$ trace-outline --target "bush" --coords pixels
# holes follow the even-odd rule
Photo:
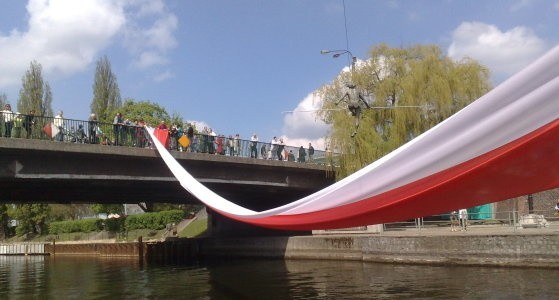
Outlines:
[[[112,218],[104,220],[105,225],[105,229],[110,232],[118,232],[123,231],[124,227],[124,218]]]
[[[49,227],[49,233],[54,234],[68,233],[81,232],[86,232],[101,231],[103,228],[103,224],[101,219],[81,219],[83,220],[67,221],[53,222],[49,224],[48,229]]]
[[[147,213],[139,215],[132,215],[127,217],[125,221],[125,228],[128,230],[144,229],[161,230],[165,228],[167,224],[180,222],[184,217],[185,213],[181,210],[169,210],[171,211],[166,211],[151,213]]]

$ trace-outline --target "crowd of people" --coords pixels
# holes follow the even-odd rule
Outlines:
[[[35,116],[35,111],[31,110],[26,114],[22,114],[18,112],[14,113],[11,108],[11,104],[5,104],[4,108],[1,112],[2,116],[1,120],[3,121],[4,125],[2,132],[0,132],[0,136],[21,138],[23,137],[30,138],[32,134]]]
[[[122,146],[143,147],[151,147],[150,139],[145,129],[146,122],[141,119],[127,119],[119,112],[115,114],[112,124],[101,123],[96,114],[92,113],[86,121],[64,119],[63,112],[59,111],[54,117],[43,117],[35,115],[35,111],[31,110],[26,114],[12,111],[10,104],[6,104],[1,112],[0,124],[2,128],[0,135],[4,137],[25,138],[50,138],[55,141]],[[256,133],[252,134],[248,140],[241,139],[240,134],[228,135],[217,134],[212,128],[205,127],[198,132],[194,124],[186,123],[184,127],[177,123],[168,126],[165,121],[161,121],[156,128],[164,131],[168,140],[166,146],[171,150],[233,156],[238,156],[274,160],[305,162],[313,162],[315,158],[315,150],[310,142],[307,148],[302,146],[296,147],[285,145],[283,138],[274,137],[269,143],[260,141]]]
[[[163,120],[156,128],[160,130],[167,130],[169,139],[167,145],[169,150],[204,153],[219,155],[238,156],[273,160],[296,161],[300,162],[313,161],[315,152],[314,148],[310,142],[306,150],[302,145],[296,150],[297,154],[293,153],[294,149],[287,149],[295,147],[286,146],[282,138],[274,137],[270,143],[265,143],[260,141],[256,133],[252,134],[249,140],[242,140],[239,134],[225,136],[221,134],[217,134],[213,129],[206,126],[196,134],[194,132],[194,126],[191,124],[186,124],[186,130],[179,124],[172,124],[169,128]],[[294,156],[297,155],[297,160]]]

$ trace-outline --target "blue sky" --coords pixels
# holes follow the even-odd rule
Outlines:
[[[123,99],[147,100],[160,104],[170,113],[178,113],[186,119],[210,126],[219,134],[238,134],[248,139],[253,132],[266,142],[274,136],[283,136],[289,145],[306,145],[309,141],[321,148],[328,129],[305,110],[316,108],[321,101],[311,94],[322,86],[331,82],[348,63],[347,59],[321,55],[321,49],[349,49],[358,59],[365,59],[370,48],[383,42],[395,47],[422,44],[437,44],[452,58],[473,57],[490,68],[494,84],[498,84],[559,43],[559,0],[477,1],[430,0],[418,1],[384,1],[346,0],[347,40],[344,22],[344,4],[342,0],[211,1],[105,0],[31,0],[27,1],[4,1],[0,23],[0,93],[6,94],[10,103],[16,104],[22,79],[32,59],[42,64],[44,80],[50,83],[53,94],[53,110],[63,110],[66,118],[86,119],[89,114],[96,61],[106,54],[117,78]]]

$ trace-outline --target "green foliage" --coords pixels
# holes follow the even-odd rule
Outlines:
[[[22,88],[20,89],[19,98],[17,106],[18,112],[25,114],[34,109],[36,115],[47,116],[52,116],[52,109],[51,105],[52,101],[52,94],[49,83],[44,81],[42,75],[42,67],[38,62],[34,61],[30,63],[30,67],[22,78]]]
[[[79,218],[83,216],[90,216],[93,212],[89,204],[49,204],[50,212],[49,221],[57,221],[70,220],[68,219],[74,220]]]
[[[458,111],[490,90],[488,70],[473,60],[455,62],[445,56],[437,46],[416,46],[408,48],[391,48],[386,45],[380,45],[371,50],[369,59],[356,67],[354,71],[343,73],[330,84],[321,88],[319,92],[324,99],[321,111],[316,114],[325,122],[332,125],[329,138],[329,148],[336,152],[340,153],[338,174],[339,178],[347,176],[409,141]],[[351,138],[351,134],[355,129],[355,118],[346,110],[347,104],[343,102],[336,104],[346,92],[345,86],[346,82],[352,82],[372,107],[390,107],[390,109],[367,109],[363,110],[357,135]],[[402,108],[405,106],[417,106],[414,108]]]
[[[12,217],[18,221],[18,225],[16,228],[16,235],[23,235],[28,233],[41,235],[47,228],[46,221],[49,216],[49,209],[48,204],[18,204],[12,212]]]
[[[97,61],[95,77],[93,87],[93,98],[90,107],[92,112],[96,114],[100,122],[112,123],[114,115],[112,113],[121,106],[121,96],[117,81],[116,76],[111,69],[111,65],[107,57],[105,56]]]
[[[112,232],[119,232],[124,230],[124,226],[125,218],[121,217],[122,218],[112,218],[106,219],[104,220],[105,230]]]
[[[2,240],[8,237],[8,225],[9,219],[7,205],[5,204],[0,204],[0,240]]]
[[[50,234],[75,233],[73,232],[92,232],[99,231],[103,230],[103,220],[99,219],[83,219],[81,220],[63,221],[55,222],[51,222],[48,227]]]
[[[92,204],[91,207],[92,211],[98,214],[100,213],[104,213],[108,214],[113,213],[121,215],[123,214],[124,208],[122,204]]]
[[[5,93],[1,93],[0,96],[0,108],[3,110],[5,106],[5,104],[8,104],[9,103],[7,99],[7,95]]]
[[[165,109],[157,104],[149,101],[140,101],[136,102],[132,99],[126,99],[123,105],[117,109],[113,110],[110,115],[114,116],[118,112],[122,113],[123,117],[130,120],[142,120],[149,126],[154,127],[158,125],[161,121],[165,121],[169,126],[171,119],[169,115]],[[176,116],[175,116],[175,118],[181,118]]]
[[[148,213],[137,215],[131,215],[127,217],[125,223],[125,227],[127,230],[146,229],[160,230],[165,228],[166,225],[172,223],[178,223],[183,219],[185,215],[184,211],[180,210],[173,210],[169,211],[164,211],[160,212]]]

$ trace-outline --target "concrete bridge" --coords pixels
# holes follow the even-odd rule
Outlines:
[[[182,188],[163,162],[155,149],[69,143],[32,139],[0,138],[0,201],[9,203],[30,202],[61,203],[154,203],[200,203]],[[278,206],[303,197],[332,183],[334,179],[325,166],[313,164],[183,152],[172,151],[173,155],[195,178],[220,195],[238,204],[254,210],[261,210]]]

